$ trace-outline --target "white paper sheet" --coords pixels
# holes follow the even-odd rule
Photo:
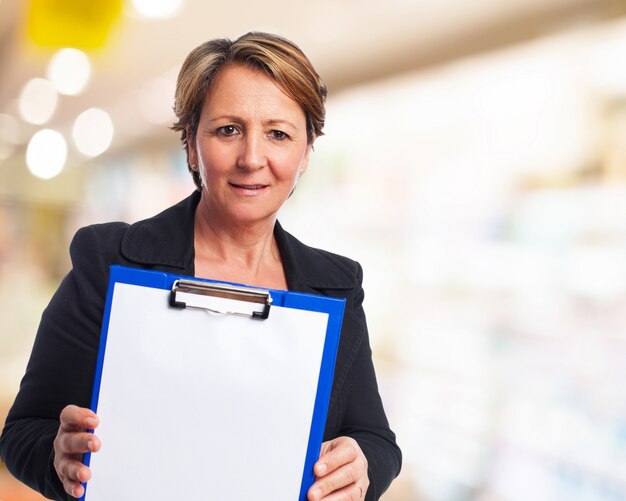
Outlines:
[[[198,310],[178,310],[167,306],[169,291],[118,283],[114,292],[102,375],[98,409],[101,424],[96,431],[102,442],[102,449],[91,457],[92,480],[87,485],[86,501],[158,500],[251,500],[292,501],[298,498],[308,441],[328,318],[327,314],[273,306],[267,321],[229,315],[221,316]]]

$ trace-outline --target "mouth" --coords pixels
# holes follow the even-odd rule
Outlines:
[[[269,185],[259,184],[241,184],[229,182],[229,185],[237,192],[244,195],[256,195],[261,193],[268,189]]]
[[[258,190],[267,187],[267,185],[255,184],[243,184],[229,183],[232,187],[250,190]]]

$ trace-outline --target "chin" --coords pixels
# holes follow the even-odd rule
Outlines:
[[[245,210],[240,210],[242,211],[237,211],[230,214],[229,219],[236,224],[245,225],[254,225],[261,222],[275,217],[276,211],[272,212],[273,211]]]

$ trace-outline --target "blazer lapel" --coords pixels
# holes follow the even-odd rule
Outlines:
[[[340,342],[338,349],[328,419],[332,421],[337,415],[337,401],[366,333],[366,326],[363,319],[355,313],[354,297],[357,292],[355,288],[360,285],[356,275],[356,264],[351,269],[347,264],[350,260],[307,246],[282,229],[277,221],[274,233],[281,255],[289,290],[347,299],[342,326]]]
[[[127,231],[121,243],[121,252],[124,257],[131,262],[154,269],[194,276],[194,216],[196,207],[200,199],[200,193],[196,190],[192,195],[155,216],[131,225]]]
[[[354,273],[345,266],[344,259],[327,252],[307,246],[285,231],[277,220],[275,225],[274,234],[281,256],[289,290],[319,294],[323,291],[342,290],[354,289]],[[345,298],[345,293],[340,296]]]

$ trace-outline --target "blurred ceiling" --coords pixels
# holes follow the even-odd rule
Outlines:
[[[169,20],[146,20],[133,11],[129,1],[124,4],[124,13],[112,32],[105,48],[90,52],[93,68],[91,82],[80,96],[61,96],[56,110],[50,121],[41,127],[27,124],[19,119],[17,100],[25,83],[33,77],[45,77],[47,65],[54,50],[37,47],[24,36],[29,2],[22,0],[0,0],[0,112],[18,118],[20,143],[11,157],[0,161],[0,186],[7,173],[1,166],[23,167],[26,144],[34,132],[44,127],[54,128],[69,137],[74,119],[88,107],[100,107],[111,114],[115,127],[113,151],[148,141],[177,140],[164,123],[151,123],[145,112],[146,108],[166,117],[172,105],[172,87],[179,65],[190,50],[207,39],[220,36],[235,37],[252,29],[277,32],[295,41],[311,59],[333,94],[354,85],[432,66],[470,55],[623,15],[626,4],[621,0],[433,0],[328,0],[267,3],[250,1],[238,4],[185,0],[178,14]],[[85,158],[70,146],[68,165],[79,165]]]

